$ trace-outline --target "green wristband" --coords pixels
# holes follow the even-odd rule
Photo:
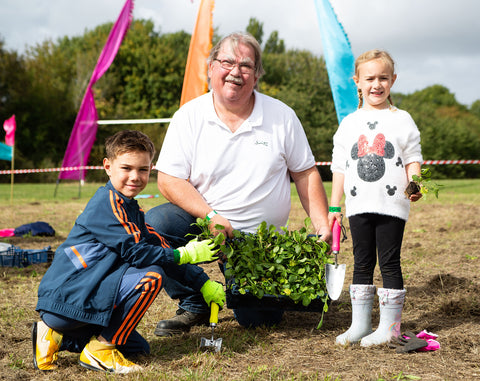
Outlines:
[[[173,250],[174,262],[178,264],[180,260],[180,255],[181,257],[180,251],[176,249]]]
[[[337,207],[329,206],[329,212],[333,213],[340,212],[341,212],[341,207]]]
[[[207,221],[211,221],[211,219],[218,213],[214,210],[212,210],[212,211],[208,213],[206,217]]]

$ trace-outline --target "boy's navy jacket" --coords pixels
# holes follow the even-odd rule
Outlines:
[[[144,214],[135,199],[130,199],[117,192],[109,181],[104,187],[100,187],[77,219],[65,242],[57,249],[52,264],[43,277],[38,290],[38,301],[36,309],[51,312],[83,322],[104,326],[108,325],[115,303],[122,276],[129,266],[141,268],[151,265],[160,265],[168,276],[175,278],[177,273],[187,277],[182,280],[193,289],[199,290],[208,279],[201,267],[188,264],[180,266],[174,262],[173,250],[165,239],[155,232],[153,228],[145,223]]]

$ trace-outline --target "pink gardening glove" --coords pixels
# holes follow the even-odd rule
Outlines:
[[[0,237],[13,237],[15,229],[11,228],[7,229],[4,229],[0,230]]]
[[[426,340],[428,344],[427,346],[422,348],[418,349],[418,351],[434,351],[440,349],[440,343],[434,339],[438,338],[438,335],[428,332],[424,330],[422,331],[416,335],[418,338]]]

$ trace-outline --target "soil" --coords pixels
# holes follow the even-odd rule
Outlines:
[[[416,182],[412,181],[410,181],[406,189],[405,190],[405,194],[408,198],[412,195],[416,193],[420,192],[420,187]]]
[[[411,331],[417,333],[424,329],[437,335],[441,348],[437,351],[399,354],[386,345],[364,348],[358,345],[340,346],[335,344],[335,337],[347,329],[351,321],[351,311],[348,290],[353,270],[352,242],[347,228],[348,239],[342,243],[338,262],[348,264],[343,292],[338,301],[332,302],[321,329],[316,329],[322,315],[316,312],[286,312],[283,320],[277,327],[248,330],[239,326],[229,309],[222,310],[215,336],[223,338],[221,354],[198,353],[196,349],[201,337],[211,337],[208,327],[195,327],[187,334],[174,338],[159,338],[152,333],[158,320],[169,318],[175,313],[176,303],[162,292],[145,316],[138,328],[151,344],[152,354],[136,361],[146,368],[140,376],[125,376],[121,380],[192,379],[245,380],[372,380],[388,379],[405,380],[480,380],[480,205],[461,203],[450,205],[418,202],[413,208],[405,233],[402,255],[402,265],[407,293],[402,318],[402,332]],[[112,379],[101,374],[85,370],[77,365],[78,354],[61,353],[59,357],[59,370],[45,374],[35,370],[32,363],[30,331],[31,323],[39,318],[35,308],[37,287],[48,265],[44,264],[21,268],[0,268],[0,380]],[[74,209],[71,216],[49,214],[53,226],[61,226],[56,237],[11,238],[7,241],[26,249],[48,246],[55,248],[64,240],[78,209]],[[48,212],[43,205],[27,205],[21,210],[25,218],[23,223],[42,219]],[[222,281],[222,277],[214,263],[204,266],[212,278]],[[290,219],[301,227],[304,215],[295,209]],[[378,323],[379,306],[375,305],[372,316],[374,329]],[[378,288],[383,285],[378,269],[374,281]]]

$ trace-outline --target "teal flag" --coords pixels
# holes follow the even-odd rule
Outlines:
[[[339,124],[345,116],[356,110],[358,103],[358,99],[356,86],[352,78],[354,74],[354,58],[348,38],[331,5],[328,0],[315,0],[326,66]]]
[[[12,157],[13,147],[11,146],[9,146],[3,143],[0,143],[0,160],[5,160],[12,161]]]

